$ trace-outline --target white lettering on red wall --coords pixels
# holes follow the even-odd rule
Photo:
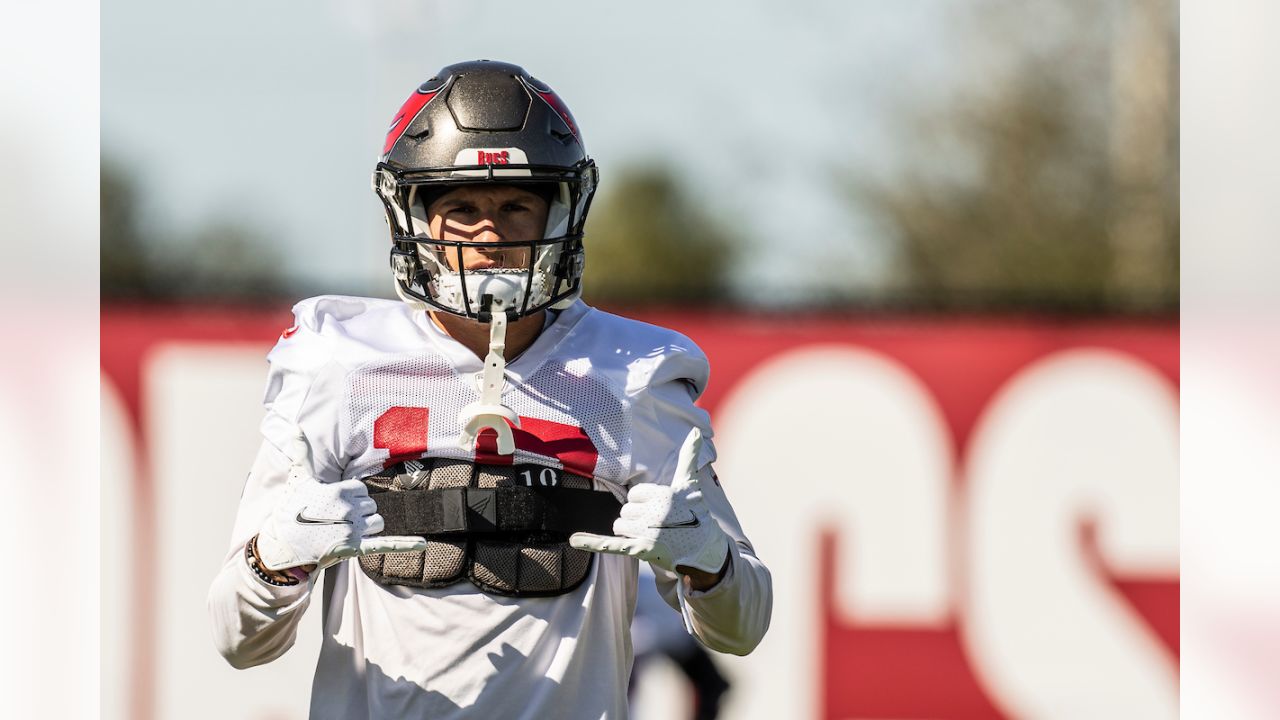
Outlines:
[[[726,718],[807,718],[1175,717],[1178,655],[1177,332],[1175,324],[814,320],[805,322],[677,315],[647,319],[683,331],[702,346],[712,360],[712,381],[703,401],[715,420],[719,475],[758,551],[775,574],[775,610],[771,632],[754,655],[720,663],[735,682]],[[304,717],[318,637],[306,637],[278,663],[243,673],[226,668],[210,645],[201,598],[225,550],[235,505],[255,444],[267,348],[292,321],[287,313],[159,310],[129,311],[107,308],[103,315],[104,556],[128,553],[128,561],[104,567],[103,666],[113,668],[106,717]],[[303,634],[318,634],[318,618],[309,618]]]

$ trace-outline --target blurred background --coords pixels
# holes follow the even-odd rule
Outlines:
[[[635,12],[584,2],[181,3],[113,0],[102,7],[101,208],[103,474],[103,705],[106,717],[304,717],[319,622],[281,662],[238,674],[221,663],[208,640],[202,597],[222,557],[242,479],[255,447],[266,353],[299,298],[329,293],[392,297],[383,213],[367,182],[388,121],[407,95],[444,64],[482,57],[518,63],[553,87],[572,109],[603,178],[588,224],[587,302],[680,329],[709,352],[714,378],[703,403],[713,414],[729,494],[776,580],[775,628],[754,656],[712,660],[727,683],[722,717],[1174,717],[1178,702],[1179,20],[1173,0],[649,3]],[[636,689],[637,718],[688,715],[698,694],[678,661],[646,663]],[[779,492],[779,478],[805,483],[804,499]]]
[[[518,62],[555,86],[582,124],[589,150],[606,172],[591,220],[590,300],[612,304],[686,304],[689,300],[769,311],[820,308],[1171,315],[1178,299],[1178,45],[1176,5],[1166,0],[912,2],[893,9],[874,3],[704,3],[622,12],[585,3],[558,3],[554,12],[517,3],[388,2],[369,7],[339,2],[261,7],[247,3],[199,7],[148,0],[115,0],[103,13],[102,126],[102,293],[109,300],[244,302],[328,292],[389,296],[384,224],[367,181],[388,119],[417,84],[447,62],[484,56]]]

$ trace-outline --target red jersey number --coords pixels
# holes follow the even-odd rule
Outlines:
[[[517,449],[543,456],[556,458],[567,471],[587,477],[593,477],[599,453],[594,444],[581,427],[537,418],[520,416],[520,427],[512,430]],[[384,469],[403,461],[420,457],[428,451],[428,434],[429,408],[396,406],[390,408],[374,421],[373,447],[388,450],[390,456],[384,463]],[[476,462],[500,465],[512,464],[514,456],[498,454],[496,450],[496,432],[484,429],[477,438],[475,452]]]

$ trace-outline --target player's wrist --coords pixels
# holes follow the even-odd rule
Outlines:
[[[245,559],[250,568],[259,579],[273,586],[295,586],[307,579],[308,573],[301,568],[286,568],[279,570],[273,570],[266,567],[261,560],[257,546],[258,536],[256,535],[245,544]]]
[[[708,591],[718,585],[727,576],[732,560],[732,553],[726,552],[725,558],[718,572],[708,572],[695,568],[684,566],[677,568],[689,581],[690,588],[695,591],[702,592]]]

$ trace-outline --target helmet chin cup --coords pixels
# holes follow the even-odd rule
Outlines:
[[[526,307],[536,307],[549,301],[545,288],[545,279],[542,273],[531,273],[526,270],[466,270],[461,273],[450,271],[439,273],[429,284],[437,301],[458,313],[474,317],[487,313],[519,313]]]

